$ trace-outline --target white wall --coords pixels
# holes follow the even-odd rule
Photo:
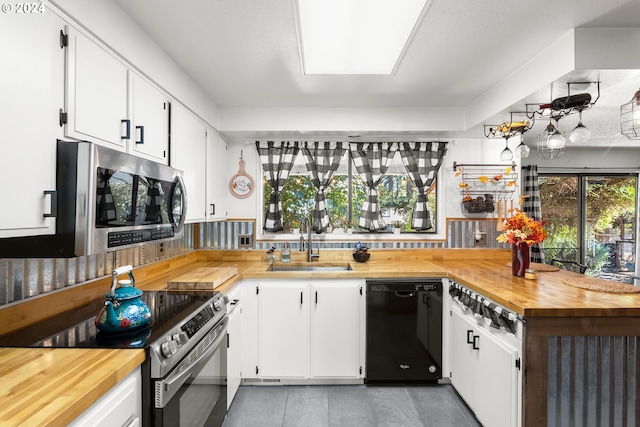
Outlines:
[[[246,163],[245,166],[246,171],[253,179],[257,189],[248,197],[244,199],[238,199],[229,194],[228,218],[256,218],[258,215],[258,198],[261,193],[260,189],[262,185],[262,177],[261,166],[255,144],[242,142],[234,142],[228,144],[227,157],[227,183],[238,171],[241,154]]]
[[[118,5],[108,0],[54,0],[50,2],[75,20],[71,25],[83,28],[116,52],[132,66],[160,86],[172,97],[181,102],[213,127],[218,129],[218,107],[188,75],[184,73],[130,17],[124,13]]]
[[[531,153],[529,157],[523,160],[523,165],[529,165],[534,164],[538,165],[539,171],[546,169],[551,169],[555,172],[563,172],[561,171],[573,172],[587,168],[640,171],[640,150],[636,147],[625,148],[611,147],[574,148],[567,146],[566,150],[558,159],[548,160],[543,159],[537,155],[535,147],[531,149]]]

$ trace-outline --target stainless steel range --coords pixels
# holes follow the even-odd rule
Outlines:
[[[107,348],[130,349],[145,349],[147,357],[142,366],[143,390],[143,425],[148,426],[221,426],[226,413],[227,298],[217,291],[145,291],[141,298],[152,311],[151,325],[138,330],[122,334],[105,334],[95,328],[94,318],[104,304],[104,299],[99,299],[9,334],[0,337],[0,346],[9,347]]]

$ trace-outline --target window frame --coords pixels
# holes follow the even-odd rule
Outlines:
[[[385,231],[379,232],[355,231],[350,235],[343,233],[322,233],[313,235],[314,241],[338,242],[343,241],[361,241],[365,242],[382,241],[406,241],[410,242],[427,241],[446,241],[446,187],[444,180],[445,169],[443,160],[443,166],[438,169],[436,180],[436,209],[435,216],[436,224],[434,232],[404,232],[398,235]],[[263,168],[258,157],[256,164],[256,176],[260,178],[256,180],[256,241],[296,241],[300,240],[300,234],[284,232],[264,232],[264,193],[265,181]],[[347,150],[349,193],[349,210],[353,209],[352,202],[352,174],[357,173],[353,167],[350,150]]]

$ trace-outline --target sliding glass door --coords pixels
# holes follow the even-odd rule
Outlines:
[[[632,283],[636,273],[637,205],[637,175],[627,174],[539,174],[542,213],[550,237],[544,241],[545,262],[566,266],[571,266],[578,270],[586,268],[586,274],[623,282]]]

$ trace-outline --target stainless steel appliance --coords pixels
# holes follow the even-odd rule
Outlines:
[[[87,142],[69,142],[58,140],[57,145],[56,190],[52,196],[52,216],[56,217],[56,235],[0,239],[0,258],[31,257],[69,257],[87,255],[135,246],[148,242],[179,237],[182,233],[187,206],[186,192],[181,171],[161,164]]]
[[[366,313],[366,383],[423,383],[436,382],[442,378],[442,297],[443,287],[440,279],[367,280]]]
[[[227,404],[226,382],[227,362],[227,298],[217,291],[145,291],[141,297],[152,311],[151,326],[124,334],[106,334],[96,329],[94,322],[95,315],[104,304],[104,299],[98,299],[89,303],[9,334],[0,336],[0,346],[17,347],[103,348],[134,349],[145,349],[147,356],[142,366],[143,390],[143,426],[220,426],[226,416]]]

